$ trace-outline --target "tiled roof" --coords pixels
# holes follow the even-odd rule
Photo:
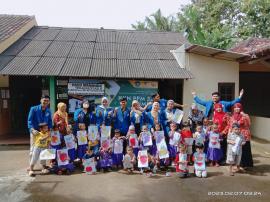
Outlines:
[[[270,39],[268,38],[252,38],[245,40],[237,44],[232,48],[229,50],[240,53],[244,53],[251,54],[259,52],[265,49],[270,48]]]
[[[72,76],[98,78],[117,78],[174,79],[191,78],[192,74],[184,68],[180,67],[170,51],[177,48],[187,41],[180,33],[168,32],[151,32],[128,30],[117,30],[95,29],[73,28],[39,27],[38,26],[33,28],[28,32],[18,41],[4,52],[0,55],[6,60],[2,63],[0,57],[0,74],[9,75],[41,75],[64,76]]]
[[[29,22],[34,19],[34,16],[18,15],[8,15],[0,14],[0,42],[5,40],[13,35],[25,25]]]

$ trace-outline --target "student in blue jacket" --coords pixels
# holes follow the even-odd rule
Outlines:
[[[74,123],[75,121],[74,129],[74,133],[75,137],[77,134],[78,128],[79,130],[79,125],[80,123],[84,123],[86,127],[86,131],[87,130],[89,125],[97,123],[96,122],[96,118],[94,113],[89,110],[90,105],[88,100],[83,100],[82,105],[82,107],[78,109],[74,112]]]
[[[224,112],[228,112],[230,111],[232,106],[236,103],[238,103],[240,102],[242,97],[244,93],[244,92],[243,88],[240,92],[239,97],[232,101],[220,101],[220,96],[219,92],[213,92],[212,95],[212,100],[207,101],[203,100],[202,100],[197,96],[195,91],[192,92],[193,98],[194,96],[194,101],[199,104],[205,107],[205,116],[211,119],[212,119],[214,110],[213,106],[217,103],[221,103],[223,106],[223,108]]]
[[[139,135],[141,133],[141,129],[142,127],[145,123],[145,109],[146,109],[148,105],[144,106],[146,107],[141,107],[139,102],[137,100],[133,100],[132,103],[132,105],[130,115],[131,124],[134,125],[136,134]]]
[[[106,126],[110,126],[112,125],[113,115],[113,109],[114,108],[108,107],[109,103],[107,98],[105,97],[104,96],[101,100],[101,105],[97,106],[96,111],[96,120],[98,128],[100,129],[100,126],[104,124]]]
[[[162,125],[163,127],[163,122],[165,119],[164,114],[165,113],[160,110],[159,102],[158,104],[158,102],[154,102],[153,105],[152,110],[149,112],[147,112],[145,118],[147,126],[149,131],[153,132],[155,128],[155,125],[158,124]]]
[[[115,107],[114,114],[114,127],[115,129],[119,129],[120,131],[121,136],[126,136],[127,133],[130,125],[130,110],[131,109],[127,108],[127,100],[126,98],[122,98],[120,101],[120,107],[116,108]]]
[[[43,97],[42,95],[40,102],[42,104],[31,107],[28,116],[28,127],[30,134],[30,160],[32,157],[33,148],[34,142],[34,138],[39,132],[39,124],[43,123],[47,123],[49,129],[53,128],[52,127],[52,116],[51,111],[49,107],[50,102],[50,98],[48,95],[44,95]]]

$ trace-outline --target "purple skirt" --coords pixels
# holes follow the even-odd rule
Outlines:
[[[73,149],[69,149],[68,152],[69,157],[71,162],[73,162],[76,158],[76,150],[74,147]]]
[[[211,160],[212,161],[218,161],[222,158],[223,154],[221,149],[213,148],[208,147],[207,154],[207,159]]]
[[[169,145],[169,157],[171,158],[175,158],[177,153],[177,146],[175,146]]]
[[[82,159],[82,158],[86,152],[87,150],[88,145],[87,144],[85,145],[78,145],[77,152],[78,158]]]
[[[157,152],[157,146],[154,144],[152,147],[151,154],[152,156],[156,156]]]
[[[113,154],[112,157],[113,165],[116,166],[121,166],[122,165],[123,155],[122,153],[118,154]]]
[[[138,156],[139,148],[133,148],[133,152],[135,155],[137,159]]]
[[[65,169],[69,171],[69,172],[73,172],[75,169],[75,165],[74,167],[73,163],[70,163],[66,165],[59,166],[59,169]]]
[[[105,168],[112,167],[112,162],[113,164],[112,159],[108,158],[104,158],[106,159],[100,159],[98,163],[98,167],[101,168]]]

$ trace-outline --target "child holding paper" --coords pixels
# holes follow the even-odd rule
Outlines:
[[[96,125],[90,125],[88,128],[88,146],[92,148],[95,155],[97,155],[99,152],[99,147],[100,133],[99,135],[100,131],[99,133],[98,128]]]
[[[188,161],[188,156],[186,150],[186,145],[182,144],[181,144],[179,146],[179,151],[176,156],[175,161],[176,172],[177,172],[179,177],[181,178],[185,178],[189,176]]]
[[[218,161],[222,158],[223,155],[222,152],[220,145],[221,138],[222,138],[220,134],[219,133],[219,128],[217,123],[214,123],[212,127],[212,131],[210,131],[209,136],[209,142],[207,154],[207,159],[211,161],[211,162],[210,166],[214,166],[219,167]]]
[[[162,131],[161,129],[161,125],[157,123],[156,125],[155,123],[154,130],[152,138],[153,142],[152,151],[152,155],[155,156],[156,156],[157,152],[157,145],[158,141],[161,141],[156,138],[158,138],[157,135],[156,131],[157,132]],[[163,136],[164,138],[164,135]]]
[[[174,162],[176,155],[178,151],[179,150],[177,150],[181,140],[181,136],[179,132],[177,132],[177,124],[175,122],[171,122],[170,126],[169,137],[169,148],[170,158],[172,162]]]
[[[227,162],[230,166],[230,172],[229,170],[231,176],[234,176],[234,172],[236,172],[232,169],[233,165],[236,165],[237,167],[237,172],[240,168],[240,164],[242,155],[242,147],[245,143],[245,139],[243,135],[240,132],[240,126],[236,123],[232,125],[232,131],[233,132],[229,133],[227,140],[228,146],[227,153],[227,157],[226,164]]]
[[[83,123],[79,123],[79,131],[77,131],[77,138],[76,136],[78,144],[77,153],[79,159],[82,160],[82,158],[86,151],[88,146],[87,138],[87,134],[86,125]]]
[[[123,136],[121,136],[120,131],[119,129],[115,129],[114,134],[115,132],[115,134],[112,140],[112,148],[113,152],[112,157],[113,163],[113,167],[117,169],[120,168],[120,169],[122,168],[123,152],[123,144],[125,137]]]
[[[142,126],[142,131],[139,137],[139,139],[141,146],[143,150],[147,150],[151,153],[150,154],[152,153],[152,148],[153,144],[152,139],[152,135],[150,131],[148,131],[148,127],[145,125]]]
[[[54,125],[53,130],[51,133],[51,148],[58,150],[62,148],[61,141],[61,136],[58,130],[58,128],[59,127],[55,126]]]
[[[77,146],[75,140],[76,142],[76,140],[73,134],[72,126],[70,125],[68,125],[67,130],[67,135],[64,136],[65,143],[66,147],[68,150],[68,154],[71,162],[75,162],[73,161],[77,158],[76,147]]]
[[[136,157],[134,153],[133,154],[133,150],[132,147],[128,146],[126,150],[126,154],[123,159],[123,164],[124,170],[128,172],[128,173],[132,173],[134,170],[134,165],[136,162]]]
[[[94,153],[94,149],[93,147],[89,147],[89,148],[84,155],[82,159],[82,160],[84,167],[84,172],[88,172],[87,169],[86,163],[87,159],[92,159],[94,164],[96,165],[96,163],[95,159],[96,155]],[[90,174],[96,174],[96,169],[95,166],[92,170],[94,171]]]
[[[133,152],[137,158],[139,149],[139,144],[138,135],[137,137],[136,131],[134,125],[130,125],[129,128],[128,132],[126,137],[128,141],[128,145],[133,149]]]
[[[113,163],[112,158],[112,149],[109,147],[108,149],[101,146],[100,150],[99,157],[98,167],[104,171],[102,172],[110,171],[112,167]]]
[[[197,145],[199,143],[204,145],[205,143],[205,136],[206,136],[201,125],[197,125],[196,127],[196,131],[193,136],[193,137],[195,140],[195,145]]]
[[[196,151],[193,156],[194,166],[195,175],[198,177],[206,178],[207,177],[206,164],[206,156],[204,152],[204,145],[201,143],[197,143],[196,146]]]
[[[186,145],[187,147],[188,162],[191,164],[191,158],[193,151],[192,152],[193,140],[193,136],[191,131],[190,126],[187,121],[183,123],[183,129],[182,127],[181,133],[182,143]]]
[[[33,170],[35,165],[39,159],[40,157],[40,153],[44,150],[48,148],[50,143],[50,134],[49,132],[47,123],[41,123],[39,124],[40,132],[35,135],[35,140],[34,144],[33,153],[30,163],[30,164],[29,176],[34,176],[34,172]],[[45,174],[49,173],[49,170],[47,170],[46,165],[46,160],[41,160],[40,162],[43,168],[42,171],[43,174]]]

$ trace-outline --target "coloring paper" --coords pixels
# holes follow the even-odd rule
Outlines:
[[[95,125],[90,125],[88,128],[88,139],[93,142],[98,139],[98,127]]]
[[[192,138],[185,138],[184,141],[185,139],[185,144],[189,146],[192,146],[193,144],[194,139]]]
[[[75,142],[72,134],[68,135],[65,135],[64,138],[67,150],[68,149],[74,149],[75,147]]]
[[[56,149],[46,149],[42,151],[41,151],[40,155],[39,159],[40,157],[40,160],[51,160],[56,158]]]
[[[57,160],[58,166],[66,165],[69,164],[68,150],[67,149],[63,149],[61,150],[57,150]]]
[[[142,150],[138,152],[138,167],[142,168],[144,167],[148,167],[148,157],[147,150]]]
[[[187,161],[187,154],[183,154],[179,153],[179,169],[182,170],[187,170],[187,163],[184,161]]]
[[[101,129],[101,137],[105,137],[110,138],[111,136],[111,126],[102,126]]]
[[[215,148],[220,149],[220,147],[219,134],[215,133],[211,133],[209,139],[209,147],[211,148]]]
[[[160,159],[164,159],[169,157],[169,154],[166,143],[164,139],[161,139],[163,140],[159,143],[157,143],[157,148],[159,156]]]
[[[123,153],[123,140],[116,139],[114,142],[114,146],[113,150],[114,154],[119,154]]]
[[[89,158],[91,159],[85,159],[83,163],[84,167],[84,171],[88,174],[94,174],[92,173],[96,172],[96,164],[94,160],[94,158]]]
[[[194,166],[195,170],[197,170],[202,171],[206,169],[205,164],[205,154],[203,153],[197,153],[197,151],[194,155]]]
[[[178,109],[177,108],[174,114],[173,121],[177,123],[178,124],[180,124],[184,115],[184,112]]]
[[[137,134],[130,134],[129,142],[129,146],[131,146],[133,148],[138,148],[138,139]]]
[[[142,133],[142,137],[143,145],[146,146],[152,146],[153,142],[152,144],[152,136],[150,132],[144,132]]]
[[[169,144],[172,145],[177,146],[179,144],[181,136],[180,135],[178,132],[174,132],[173,136],[174,137],[170,138]]]
[[[52,146],[56,146],[61,144],[60,135],[59,131],[52,131],[51,134],[51,144]]]
[[[87,137],[87,132],[85,131],[77,131],[78,146],[79,145],[84,145],[88,144]]]
[[[154,133],[156,141],[156,144],[158,144],[162,142],[163,139],[164,141],[164,131],[155,131]]]

